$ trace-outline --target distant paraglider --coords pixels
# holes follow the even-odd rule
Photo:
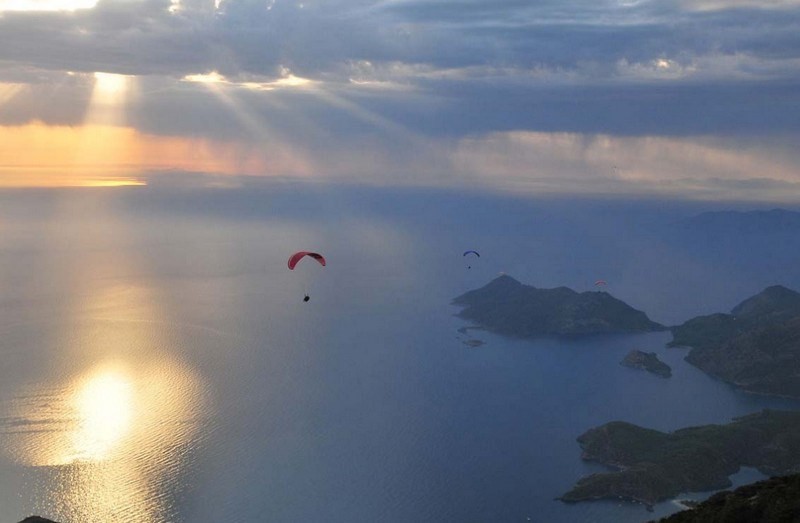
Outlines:
[[[322,267],[326,266],[326,261],[324,257],[320,254],[315,252],[305,251],[300,251],[293,254],[289,257],[288,264],[288,268],[293,271],[297,265],[303,258],[308,257],[315,259]],[[304,292],[303,302],[307,302],[310,300],[310,296],[308,292]]]
[[[602,287],[607,285],[607,283],[606,281],[601,279],[594,282],[595,287]]]
[[[463,257],[468,260],[475,258],[480,258],[480,254],[476,251],[474,250],[468,250],[463,253]],[[466,268],[471,269],[471,264]]]

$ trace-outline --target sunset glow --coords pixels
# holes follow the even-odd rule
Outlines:
[[[651,2],[619,1],[591,6],[569,1],[562,9],[515,2],[489,7],[474,3],[462,14],[436,8],[437,2],[227,2],[87,0],[0,0],[0,187],[43,186],[109,187],[147,183],[155,174],[190,173],[229,178],[220,185],[236,185],[235,176],[288,177],[385,185],[449,186],[521,192],[546,182],[547,192],[603,194],[655,193],[706,199],[800,198],[796,78],[800,63],[795,42],[800,0],[682,0],[654,10]],[[607,156],[596,151],[601,140],[614,144]],[[729,163],[713,160],[730,156],[742,161]],[[511,30],[507,22],[513,18],[520,29]],[[477,20],[490,32],[475,31]],[[697,39],[698,26],[709,36]],[[770,193],[748,191],[755,185]]]
[[[13,187],[48,186],[104,186],[141,185],[145,183],[139,176],[143,173],[172,170],[203,173],[258,175],[302,174],[303,163],[294,163],[292,157],[278,150],[271,151],[256,144],[216,141],[196,138],[162,137],[140,133],[133,128],[92,125],[77,127],[49,126],[38,123],[17,127],[0,127],[0,186]],[[26,150],[26,155],[19,155],[19,150]]]

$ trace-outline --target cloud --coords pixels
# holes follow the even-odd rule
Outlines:
[[[155,165],[138,165],[144,171],[234,172],[238,153],[242,172],[276,175],[314,175],[398,183],[481,183],[490,179],[512,184],[579,190],[583,187],[689,192],[771,191],[782,182],[793,195],[795,158],[788,143],[800,136],[800,6],[797,1],[713,0],[446,0],[100,0],[94,7],[69,11],[11,11],[0,6],[0,127],[38,125],[60,128],[98,122],[96,71],[130,77],[124,105],[105,104],[106,121],[150,143],[202,143],[227,163],[219,167],[208,157],[201,165],[176,157]],[[598,161],[601,141],[609,139],[619,172]],[[776,173],[751,186],[758,165],[769,165]],[[736,156],[736,148],[759,140],[760,146],[743,157]],[[525,173],[524,165],[536,165],[539,171]],[[624,169],[632,150],[639,155]],[[781,161],[769,155],[779,148]],[[479,174],[468,166],[485,166]]]
[[[741,9],[745,8],[750,9],[774,9],[779,10],[800,7],[800,1],[796,0],[684,0],[680,3],[685,9],[700,11],[713,11],[722,10]]]
[[[252,134],[249,139],[211,139],[200,137],[165,137],[139,132],[132,128],[91,125],[73,127],[30,124],[20,127],[0,127],[0,179],[3,185],[92,185],[143,180],[156,185],[226,186],[256,183],[251,178],[257,177],[400,186],[452,187],[537,194],[644,195],[715,199],[800,201],[800,156],[792,139],[756,141],[734,137],[666,137],[519,131],[491,133],[458,138],[446,137],[422,140],[396,129],[395,140],[367,134],[354,141],[351,136],[330,137],[325,141],[288,139],[284,135]]]
[[[228,77],[243,74],[280,75],[280,67],[288,67],[300,76],[317,79],[343,72],[346,64],[358,63],[426,65],[437,70],[489,66],[521,71],[535,69],[590,70],[601,79],[615,76],[618,62],[641,64],[662,60],[687,64],[697,57],[735,54],[755,57],[797,58],[800,51],[800,8],[792,2],[780,2],[781,9],[708,10],[704,2],[630,2],[602,1],[524,2],[519,0],[475,1],[471,0],[447,1],[370,2],[354,1],[319,2],[228,0],[221,2],[189,0],[155,0],[141,1],[101,0],[95,8],[69,12],[6,12],[0,16],[0,60],[20,65],[79,71],[103,71],[137,75],[160,74],[182,77],[216,70]],[[797,79],[796,64],[784,72]],[[756,3],[739,2],[743,7]]]
[[[712,138],[617,137],[605,135],[583,135],[568,133],[510,132],[460,141],[452,154],[455,169],[467,178],[491,185],[536,193],[645,194],[715,199],[796,200],[800,197],[800,154],[787,147],[778,148],[732,140]]]

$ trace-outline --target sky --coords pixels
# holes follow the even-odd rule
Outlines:
[[[513,193],[660,196],[694,199],[800,202],[800,4],[797,0],[0,0],[0,187],[192,184],[233,187],[264,178],[401,186],[464,187]]]

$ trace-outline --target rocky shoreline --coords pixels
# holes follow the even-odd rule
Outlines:
[[[708,491],[731,487],[730,476],[744,466],[755,468],[767,475],[794,473],[800,471],[800,456],[795,449],[800,448],[800,412],[765,410],[759,413],[735,419],[727,425],[710,425],[686,428],[670,433],[666,433],[618,421],[589,430],[578,438],[583,459],[598,462],[615,470],[609,472],[593,474],[580,479],[571,490],[559,498],[567,503],[603,499],[623,499],[651,505],[660,501],[673,498],[683,492]]]

